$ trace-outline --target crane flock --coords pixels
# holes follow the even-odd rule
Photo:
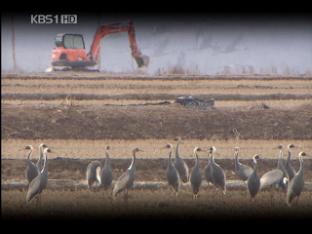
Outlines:
[[[247,193],[251,200],[255,199],[256,195],[263,189],[273,187],[280,189],[286,193],[286,203],[290,206],[295,199],[298,200],[304,187],[304,176],[303,157],[308,155],[303,151],[298,154],[300,166],[297,173],[291,163],[291,149],[296,147],[292,144],[288,144],[287,149],[288,156],[286,161],[283,157],[283,145],[276,147],[279,151],[278,156],[277,167],[259,176],[258,167],[259,169],[258,161],[260,161],[262,156],[260,154],[256,154],[252,157],[253,167],[250,167],[241,163],[238,158],[240,147],[234,147],[234,172],[238,179],[246,182]],[[206,148],[200,147],[195,147],[193,151],[193,156],[195,159],[195,163],[190,173],[188,166],[179,153],[179,146],[182,142],[181,138],[178,138],[175,153],[175,158],[174,162],[172,161],[173,145],[169,143],[159,149],[163,149],[169,150],[168,157],[168,163],[166,171],[166,175],[168,186],[172,188],[177,197],[182,184],[190,183],[193,195],[193,199],[197,200],[204,178],[210,184],[220,190],[226,195],[226,178],[224,169],[215,162],[216,146],[211,146]],[[105,159],[104,164],[98,160],[91,161],[86,168],[86,178],[90,191],[94,187],[108,189],[112,187],[112,196],[114,200],[122,191],[126,200],[128,197],[128,192],[133,186],[135,180],[136,162],[136,154],[144,151],[138,148],[132,149],[132,160],[129,166],[116,181],[113,186],[113,171],[109,154],[110,146],[106,146],[105,151]],[[47,168],[48,160],[48,154],[53,151],[45,144],[39,144],[39,158],[35,165],[31,160],[33,149],[33,145],[27,145],[22,149],[29,150],[27,155],[25,176],[28,183],[28,190],[26,196],[26,202],[28,203],[36,198],[39,202],[42,191],[47,187],[48,179],[48,172]],[[199,154],[203,152],[208,153],[208,160],[202,176],[200,166]]]

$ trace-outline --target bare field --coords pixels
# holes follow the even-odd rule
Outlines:
[[[312,193],[303,191],[299,203],[290,208],[286,206],[284,193],[275,191],[266,191],[259,193],[254,201],[250,201],[246,191],[230,191],[224,196],[221,192],[211,188],[201,190],[198,200],[193,201],[191,191],[186,190],[182,190],[177,197],[170,190],[166,188],[158,190],[133,190],[129,192],[129,198],[126,203],[121,196],[115,200],[111,200],[111,191],[105,191],[96,192],[86,191],[44,191],[41,200],[41,204],[32,203],[28,205],[25,204],[25,197],[26,191],[2,191],[2,197],[1,204],[3,217],[7,217],[17,215],[31,217],[39,215],[43,215],[47,217],[59,216],[74,217],[82,215],[85,216],[109,216],[107,217],[130,215],[149,215],[164,216],[169,215],[180,216],[186,218],[196,216],[202,217],[205,215],[216,217],[220,214],[227,215],[222,217],[232,216],[236,215],[236,218],[245,216],[261,216],[272,217],[278,215],[293,217],[302,217],[311,215],[312,209]]]
[[[84,79],[75,79],[76,76],[85,76],[80,74],[74,74],[72,79],[49,79],[51,75],[43,75],[42,79],[36,78],[30,78],[25,83],[25,78],[15,79],[11,79],[6,76],[2,81],[2,103],[14,105],[36,105],[39,103],[43,105],[47,104],[56,106],[68,104],[68,98],[71,105],[97,106],[102,105],[134,105],[154,104],[165,101],[173,102],[178,96],[187,95],[193,95],[205,99],[215,98],[217,108],[237,108],[248,109],[254,106],[265,104],[271,108],[282,109],[287,109],[299,107],[312,102],[312,81],[308,79],[286,79],[278,78],[259,80],[246,77],[242,79],[223,79],[219,80],[215,79],[191,79],[186,80],[181,78],[165,79],[142,78],[138,79],[124,79],[118,80],[118,75],[109,79],[91,80],[86,77],[100,77],[100,74],[87,74]],[[67,73],[56,76],[62,78]]]
[[[259,164],[259,175],[276,167],[277,145],[293,143],[296,147],[293,152],[293,165],[297,170],[300,164],[295,156],[300,151],[305,151],[312,156],[312,77],[251,76],[164,76],[152,77],[143,74],[53,73],[49,74],[10,74],[2,75],[2,95],[1,162],[2,181],[24,181],[26,151],[20,151],[25,145],[32,144],[35,148],[33,160],[38,158],[38,145],[44,141],[52,150],[48,161],[49,179],[70,179],[75,181],[84,180],[87,164],[94,159],[103,160],[105,146],[110,145],[114,180],[128,167],[131,160],[131,150],[138,146],[145,151],[138,154],[136,180],[141,181],[166,181],[166,173],[168,151],[159,149],[167,143],[175,144],[174,137],[181,136],[184,142],[180,147],[180,153],[191,169],[194,165],[192,151],[195,146],[206,147],[213,145],[217,148],[216,160],[225,170],[227,180],[237,179],[233,172],[233,147],[240,146],[240,157],[242,162],[252,166],[251,157],[258,152],[263,156]],[[156,190],[148,189],[135,189],[131,191],[129,199],[126,203],[121,197],[114,201],[111,198],[111,190],[92,192],[88,190],[55,190],[48,189],[43,192],[41,204],[25,204],[26,190],[2,190],[2,213],[4,217],[39,215],[50,216],[99,215],[108,217],[124,215],[146,214],[157,215],[183,215],[183,217],[223,214],[231,216],[288,215],[292,217],[312,214],[312,193],[306,190],[302,193],[299,203],[290,208],[286,206],[284,192],[273,190],[260,192],[254,201],[250,201],[246,190],[229,190],[225,196],[213,187],[201,188],[199,200],[193,201],[190,189],[182,189],[178,197],[166,186]],[[189,108],[173,103],[177,96],[191,95],[204,99],[215,98],[215,107],[211,109]],[[312,159],[307,157],[304,161],[305,180],[310,182],[312,177]],[[199,155],[201,170],[206,166],[208,154],[203,152]],[[233,138],[233,128],[241,133],[239,142]]]
[[[205,79],[195,80],[189,79],[187,80],[178,78],[173,80],[171,79],[165,80],[167,79],[135,79],[125,80],[116,78],[100,80],[78,79],[73,78],[71,79],[48,79],[48,77],[43,77],[40,79],[33,79],[26,76],[22,79],[18,79],[2,78],[2,87],[15,87],[53,88],[64,87],[68,88],[72,87],[77,88],[117,88],[123,89],[136,88],[141,89],[153,87],[156,89],[168,88],[177,89],[183,89],[190,88],[188,89],[205,88],[217,88],[221,89],[236,88],[260,88],[277,89],[282,88],[286,89],[305,88],[311,88],[312,79],[301,79],[297,78],[289,79],[258,79],[247,79],[245,78],[240,80],[232,79]],[[26,78],[28,82],[24,82]]]
[[[152,85],[142,88],[138,88],[133,85],[133,87],[123,88],[118,88],[118,86],[113,88],[103,87],[104,88],[96,87],[78,87],[80,88],[72,87],[38,87],[40,88],[32,87],[21,87],[17,86],[9,87],[2,87],[2,94],[9,94],[14,93],[25,94],[29,93],[36,94],[40,93],[47,94],[59,93],[74,94],[79,94],[112,95],[110,94],[117,95],[142,94],[173,94],[179,96],[186,94],[191,95],[220,94],[228,94],[232,95],[235,94],[246,95],[252,93],[253,95],[276,94],[282,94],[286,93],[294,95],[303,94],[310,94],[312,90],[312,87],[296,88],[286,88],[288,89],[280,88],[271,89],[269,88],[243,88],[237,87],[224,89],[224,88],[209,87],[209,88],[200,86],[191,88],[186,87],[183,89],[179,88],[162,86],[161,88],[157,88]]]
[[[139,96],[141,100],[145,98],[152,99],[159,99],[163,100],[174,99],[178,96],[185,95],[214,96],[218,100],[224,100],[226,95],[228,99],[238,96],[245,96],[238,99],[261,99],[261,97],[278,99],[305,98],[312,99],[310,95],[312,88],[312,84],[311,80],[294,79],[290,80],[275,79],[271,80],[254,80],[250,79],[238,80],[211,80],[207,79],[201,80],[165,80],[152,79],[136,80],[120,80],[116,79],[102,80],[66,80],[30,79],[24,82],[24,79],[12,79],[4,78],[2,84],[2,97],[5,99],[31,99],[43,99],[54,99],[61,98],[63,93],[65,95],[70,95],[76,98],[79,96],[90,99],[132,99]]]
[[[80,92],[87,93],[92,91],[97,92],[108,92],[112,94],[116,93],[133,92],[169,92],[178,93],[191,92],[202,93],[209,92],[218,93],[223,92],[227,93],[244,92],[248,92],[252,91],[262,93],[266,91],[272,93],[288,92],[297,93],[306,92],[312,89],[312,84],[310,80],[260,80],[218,80],[179,80],[155,80],[151,79],[141,80],[123,80],[120,82],[115,82],[119,79],[111,80],[42,80],[30,79],[24,82],[24,80],[8,79],[3,79],[2,84],[2,92],[30,92],[51,92],[57,90],[60,92]]]
[[[7,100],[2,100],[2,104],[14,105],[18,105],[19,107],[26,106],[30,107],[33,106],[58,107],[67,106],[80,106],[84,107],[93,106],[114,105],[118,106],[137,105],[154,105],[168,101],[170,102],[174,102],[174,100],[147,100],[138,100],[120,99],[116,100],[112,99],[94,100],[84,100],[68,99],[64,99],[42,100],[25,100],[21,99]],[[220,100],[215,103],[215,107],[220,109],[241,110],[247,110],[253,108],[261,107],[261,105],[266,105],[272,109],[287,109],[289,110],[303,106],[311,104],[311,99],[295,99],[277,100],[271,99],[273,100],[242,100],[244,101],[236,100],[228,100],[224,101]]]
[[[249,110],[224,110],[220,109],[208,110],[202,110],[194,108],[186,108],[179,105],[125,106],[90,106],[86,107],[76,106],[51,107],[37,106],[22,106],[6,104],[2,106],[2,121],[6,124],[1,128],[2,138],[45,139],[43,138],[59,139],[172,139],[178,136],[190,139],[223,139],[227,140],[233,137],[232,129],[236,128],[241,134],[241,139],[296,139],[307,140],[312,139],[312,106],[308,105],[299,107],[292,110],[257,109]]]

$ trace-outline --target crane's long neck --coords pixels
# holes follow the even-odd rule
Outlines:
[[[213,152],[211,152],[210,157],[211,162],[215,163]]]
[[[197,152],[195,150],[194,154],[195,158],[196,156],[195,167],[199,167],[199,160]]]
[[[108,152],[106,150],[105,155],[106,155],[105,164],[104,166],[107,167],[105,166],[109,166],[110,160]]]
[[[300,166],[299,167],[298,174],[303,174],[304,173],[303,160],[302,156],[299,156],[299,160]]]
[[[178,141],[176,148],[175,157],[178,158],[179,156],[179,149],[180,141]]]
[[[169,153],[168,162],[171,167],[172,164],[172,148]]]
[[[254,163],[254,172],[257,173],[258,169],[258,162],[256,160]]]
[[[281,166],[283,155],[283,151],[284,150],[280,149],[278,157],[277,166],[279,168],[284,166],[282,164]]]
[[[43,158],[44,154],[43,156],[44,152],[43,154],[43,148],[41,144],[39,147],[39,156],[38,160],[36,164],[39,170],[43,169],[42,168],[42,162]]]
[[[133,152],[132,162],[131,163],[128,169],[129,170],[133,170],[135,165],[136,157],[135,152]]]
[[[45,170],[46,172],[47,160],[47,153],[46,152],[42,154],[44,154],[44,162],[43,167],[41,171],[41,175]]]
[[[288,152],[287,163],[289,163],[291,158],[291,152],[288,148]]]
[[[44,155],[43,154],[43,148],[40,144],[39,149],[39,160],[41,160],[42,159]]]
[[[235,152],[234,156],[235,158],[234,159],[235,169],[237,170],[239,166],[238,152]]]
[[[211,162],[211,153],[209,151],[208,155],[208,159],[207,164],[209,165]]]
[[[44,156],[43,148],[40,144],[39,149],[39,155],[38,162],[36,163],[41,163],[41,159],[42,161]]]
[[[31,148],[28,154],[27,159],[30,160],[32,153],[33,150]]]

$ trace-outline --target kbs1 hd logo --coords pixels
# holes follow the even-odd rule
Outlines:
[[[30,18],[31,22],[31,24],[77,24],[77,15],[75,14],[65,14],[57,15],[59,14],[54,15],[50,14],[31,14]]]

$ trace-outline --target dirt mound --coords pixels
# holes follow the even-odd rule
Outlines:
[[[242,139],[312,139],[312,107],[292,110],[278,110],[270,109],[241,111],[224,109],[224,110],[213,109],[209,111],[191,108],[186,108],[179,105],[123,106],[78,107],[72,106],[55,107],[25,106],[17,106],[4,104],[2,107],[2,122],[3,124],[1,129],[2,139],[11,138],[38,139],[143,139],[157,138],[170,139],[180,136],[184,138],[201,139],[229,139],[233,137],[232,130],[235,128],[239,130]]]

